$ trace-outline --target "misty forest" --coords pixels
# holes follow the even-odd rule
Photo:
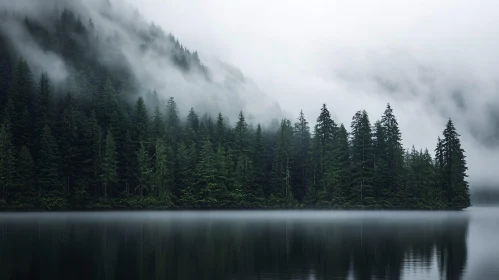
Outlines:
[[[399,209],[463,209],[471,206],[465,154],[453,122],[449,119],[431,150],[403,147],[401,134],[394,111],[388,104],[382,116],[373,116],[362,110],[355,113],[350,124],[339,124],[330,116],[335,104],[317,109],[318,118],[312,120],[301,112],[296,112],[296,119],[282,118],[260,124],[251,121],[242,109],[237,117],[230,112],[209,112],[193,104],[181,107],[174,89],[166,92],[138,82],[131,71],[133,64],[108,63],[101,55],[102,45],[116,45],[115,38],[103,35],[96,21],[68,9],[62,9],[53,17],[44,21],[11,11],[0,12],[0,25],[9,24],[19,29],[46,53],[56,54],[70,69],[68,77],[59,78],[53,65],[35,61],[20,50],[10,32],[0,31],[0,209],[20,210],[93,209],[256,208]],[[191,52],[154,24],[135,32],[143,52],[164,43],[164,49],[155,50],[158,56],[169,61],[183,74],[194,73],[208,82],[212,79],[210,69],[201,62],[197,52]],[[107,58],[120,60],[119,56]]]

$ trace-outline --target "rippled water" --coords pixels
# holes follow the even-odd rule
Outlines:
[[[219,279],[499,279],[499,208],[472,208],[461,212],[406,212],[384,211],[375,212],[323,211],[139,212],[61,213],[0,213],[0,279]]]

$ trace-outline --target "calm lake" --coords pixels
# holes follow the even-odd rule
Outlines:
[[[0,213],[0,279],[217,279],[461,279],[499,279],[499,208],[472,208],[461,212],[404,212],[386,211],[370,212],[348,211],[237,211],[215,212],[108,212],[76,213]]]

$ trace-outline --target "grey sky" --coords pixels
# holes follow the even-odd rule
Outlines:
[[[448,117],[452,117],[463,139],[463,145],[467,152],[472,183],[495,184],[495,172],[499,167],[499,154],[497,148],[482,146],[483,139],[490,139],[498,128],[491,115],[498,105],[499,45],[499,11],[496,1],[430,0],[412,1],[364,1],[356,0],[348,1],[314,0],[310,1],[224,0],[140,0],[127,0],[137,5],[144,15],[178,36],[180,40],[190,48],[199,50],[201,58],[215,56],[238,67],[266,93],[276,99],[287,112],[295,117],[301,108],[312,123],[317,116],[321,103],[326,103],[335,118],[348,126],[355,111],[365,108],[370,114],[372,122],[380,116],[387,102],[392,103],[401,127],[406,148],[415,143],[417,148],[427,147],[432,151]],[[473,129],[480,134],[479,140],[470,136]]]

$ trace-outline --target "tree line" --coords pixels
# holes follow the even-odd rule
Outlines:
[[[56,87],[45,72],[36,81],[27,62],[20,59],[12,68],[12,74],[0,76],[0,207],[6,209],[167,208],[356,208],[411,209],[462,209],[470,206],[465,157],[458,134],[450,118],[438,141],[433,159],[428,150],[403,149],[397,120],[389,103],[380,119],[372,124],[367,111],[359,111],[353,116],[349,132],[343,124],[336,124],[324,103],[312,131],[302,111],[295,122],[285,119],[266,129],[248,124],[242,111],[233,127],[220,112],[216,118],[206,114],[200,117],[192,107],[185,119],[181,117],[174,98],[170,98],[163,105],[157,93],[153,92],[130,103],[112,78],[105,79],[100,88],[90,91],[77,87],[83,83],[74,82],[68,87]],[[148,110],[148,104],[155,105],[153,110]]]
[[[47,73],[35,74],[26,60],[20,59],[8,35],[0,32],[0,209],[173,208],[208,207],[213,208],[384,208],[462,209],[470,205],[469,188],[466,178],[466,161],[455,126],[450,120],[438,141],[433,158],[427,150],[404,150],[397,121],[389,105],[380,120],[371,124],[367,111],[359,111],[353,117],[350,130],[334,121],[325,105],[321,109],[315,126],[311,128],[303,113],[295,120],[274,121],[270,127],[248,124],[242,111],[235,125],[229,125],[226,116],[199,115],[191,108],[186,119],[180,113],[174,98],[162,100],[154,90],[138,98],[139,87],[127,65],[105,65],[98,59],[100,44],[120,44],[112,38],[102,39],[102,33],[90,18],[85,24],[79,15],[66,9],[41,23],[17,13],[0,12],[0,22],[15,19],[43,51],[57,54],[72,71],[63,82],[50,80]],[[172,44],[174,50],[163,54],[182,70],[199,69],[208,72],[196,53],[186,49],[172,36],[165,35],[159,27],[153,25],[148,29],[136,31],[144,49],[155,47],[151,44],[159,37],[164,44]]]

